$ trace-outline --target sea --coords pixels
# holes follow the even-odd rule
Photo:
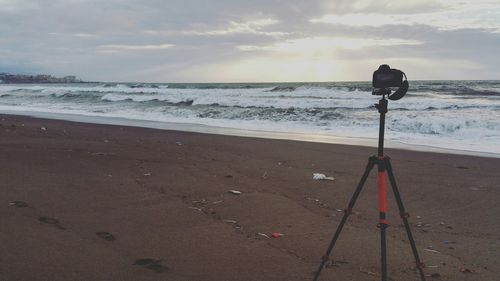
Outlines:
[[[374,106],[381,97],[372,94],[371,82],[325,82],[321,83],[83,83],[61,84],[0,84],[0,113],[6,113],[96,123],[104,123],[245,136],[292,139],[296,140],[356,144],[377,146],[379,114]],[[386,134],[387,146],[423,150],[452,152],[461,154],[500,155],[500,81],[411,81],[408,94],[400,100],[389,102],[389,111],[386,117]]]

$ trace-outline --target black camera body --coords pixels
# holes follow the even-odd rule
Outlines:
[[[373,75],[372,86],[379,89],[393,87],[401,87],[403,82],[403,72],[397,69],[391,69],[388,65],[384,64],[379,66],[378,70],[374,71]]]
[[[397,69],[391,69],[389,65],[384,64],[379,66],[378,70],[374,71],[373,76],[372,85],[374,89],[372,93],[374,95],[387,95],[389,99],[393,100],[397,100],[401,98],[405,95],[408,90],[409,86],[406,76],[403,72]],[[392,95],[390,88],[393,87],[399,87]]]

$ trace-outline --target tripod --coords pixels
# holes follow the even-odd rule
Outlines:
[[[380,114],[378,148],[378,152],[376,156],[369,157],[367,165],[359,183],[353,195],[348,204],[348,207],[344,210],[344,214],[338,227],[314,276],[314,281],[318,280],[320,274],[326,263],[345,224],[366,181],[372,169],[377,165],[378,169],[378,191],[379,221],[378,228],[380,229],[381,247],[381,281],[388,281],[387,270],[386,231],[388,224],[386,217],[386,171],[388,176],[398,207],[411,247],[416,263],[416,267],[419,272],[421,281],[425,281],[425,277],[423,271],[424,264],[420,260],[410,227],[408,220],[409,215],[405,210],[397,185],[389,157],[384,155],[384,143],[385,115],[388,110],[387,108],[388,102],[385,97],[390,94],[390,89],[383,89],[379,91],[382,93],[382,98],[375,106]]]

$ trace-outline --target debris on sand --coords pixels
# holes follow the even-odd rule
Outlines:
[[[262,236],[266,238],[271,238],[266,234],[262,233],[258,232],[260,233],[257,233],[257,235]]]
[[[462,267],[463,268],[459,268],[459,271],[465,274],[468,273],[474,273],[478,272],[476,270]]]
[[[376,276],[376,273],[374,272],[369,271],[365,269],[362,267],[360,267],[359,270],[359,272],[374,276]]]
[[[241,191],[235,190],[228,190],[228,193],[235,195],[240,195],[243,193]]]
[[[60,229],[64,230],[65,229],[62,225],[61,227],[59,220],[54,218],[46,217],[39,217],[38,220],[39,221],[46,224],[52,225]]]
[[[142,258],[140,259],[136,259],[135,263],[132,265],[136,265],[141,266],[147,269],[154,271],[158,273],[168,270],[168,267],[165,266],[160,264],[161,262],[161,260],[154,259],[150,258]]]
[[[204,205],[202,204],[207,204],[207,200],[204,198],[200,200],[193,200],[191,201],[193,205],[194,204],[200,204]]]
[[[333,177],[328,177],[324,174],[320,173],[313,173],[313,180],[328,180],[332,181],[336,179]]]
[[[423,250],[426,251],[434,253],[442,253],[436,250],[426,248],[426,249]]]
[[[42,126],[39,128],[43,131],[47,131],[47,128],[44,126]]]
[[[272,238],[279,238],[283,236],[284,236],[284,234],[277,232],[273,232],[271,235]]]
[[[29,205],[26,202],[22,201],[13,201],[8,204],[11,206],[12,206],[20,208],[26,207]]]
[[[40,217],[37,219],[41,222],[49,224],[58,224],[59,222],[59,220],[53,218],[47,217]]]
[[[116,240],[115,236],[108,232],[97,232],[96,235],[101,238],[107,241],[112,241]]]

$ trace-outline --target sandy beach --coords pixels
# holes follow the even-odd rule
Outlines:
[[[329,242],[370,155],[375,154],[375,148],[334,144],[325,144],[192,133],[120,126],[98,125],[15,116],[0,115],[0,199],[0,280],[218,280],[310,280]],[[500,275],[500,204],[500,159],[388,149],[406,208],[410,213],[413,233],[429,280],[497,280]],[[328,267],[322,273],[321,280],[379,280],[379,234],[376,226],[378,217],[375,176],[373,172],[338,242]],[[412,255],[394,200],[391,194],[388,199],[388,260],[390,280],[418,280]],[[313,172],[335,177],[333,181],[312,180]],[[277,238],[267,238],[276,232],[284,235]],[[228,190],[237,190],[242,194],[232,194]]]

